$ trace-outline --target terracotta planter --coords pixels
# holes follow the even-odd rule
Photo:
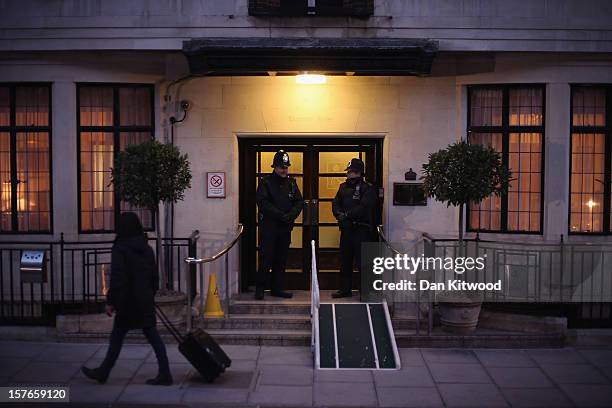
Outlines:
[[[481,310],[482,302],[478,301],[471,302],[439,302],[440,320],[444,330],[456,333],[468,333],[474,331],[477,327],[479,315]]]
[[[173,325],[177,326],[181,326],[185,324],[186,310],[186,294],[181,292],[170,292],[172,293],[158,294],[155,297],[155,302],[163,311]],[[157,328],[164,328],[163,324],[159,318],[157,318]]]

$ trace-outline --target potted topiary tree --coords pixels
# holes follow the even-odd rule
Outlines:
[[[461,141],[429,155],[428,163],[423,165],[423,187],[427,196],[432,197],[437,201],[444,202],[449,206],[459,206],[458,228],[459,234],[459,249],[463,251],[463,233],[464,207],[470,203],[478,203],[491,195],[500,195],[505,193],[509,186],[511,174],[507,167],[503,165],[500,154],[492,148],[480,145],[471,144]],[[477,324],[482,302],[482,294],[466,291],[440,291],[437,296],[440,306],[441,322],[446,329],[454,331],[469,331],[474,330]]]
[[[176,323],[180,323],[184,317],[184,306],[187,295],[169,289],[162,247],[162,239],[160,231],[160,204],[176,203],[184,198],[184,191],[191,186],[191,179],[190,164],[186,154],[182,154],[174,145],[161,143],[155,140],[150,140],[139,144],[131,145],[117,155],[114,164],[111,181],[117,194],[121,200],[137,207],[149,209],[153,214],[157,228],[156,241],[156,249],[160,278],[160,289],[156,296],[156,301],[164,310],[169,318]]]

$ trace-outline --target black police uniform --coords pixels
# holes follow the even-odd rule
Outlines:
[[[303,207],[303,199],[295,179],[288,177],[282,177],[274,172],[261,178],[256,194],[256,201],[259,209],[260,233],[259,239],[260,251],[259,268],[257,278],[257,283],[258,292],[262,293],[265,286],[268,271],[272,269],[271,289],[273,295],[282,293],[283,287],[283,279],[291,238],[291,233],[295,221]]]
[[[349,296],[352,289],[352,276],[354,262],[361,270],[361,243],[371,241],[374,222],[374,211],[376,204],[376,195],[375,188],[361,177],[346,180],[341,184],[332,204],[332,213],[338,220],[341,233],[340,241],[341,275],[341,286],[338,294]]]

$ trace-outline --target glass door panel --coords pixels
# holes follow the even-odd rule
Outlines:
[[[243,246],[242,291],[252,287],[254,283],[259,259],[259,229],[257,208],[254,197],[260,178],[272,171],[271,165],[275,152],[282,148],[288,152],[291,160],[290,175],[295,178],[310,213],[319,214],[308,219],[303,210],[300,215],[292,232],[288,259],[286,267],[285,285],[288,290],[308,290],[310,286],[311,240],[317,242],[317,259],[320,273],[319,282],[321,289],[337,289],[339,284],[339,242],[340,232],[336,221],[332,213],[332,201],[340,185],[345,179],[345,169],[351,158],[359,157],[366,162],[367,181],[380,186],[380,171],[376,171],[380,165],[382,141],[378,139],[364,139],[362,143],[357,144],[354,139],[347,139],[345,144],[336,140],[308,139],[290,139],[284,138],[268,143],[271,139],[267,139],[265,144],[259,140],[239,140],[241,163],[240,201],[241,221],[245,227]],[[359,288],[359,274],[355,272],[354,288]]]

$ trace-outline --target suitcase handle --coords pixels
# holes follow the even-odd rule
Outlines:
[[[170,321],[163,311],[162,311],[161,307],[156,304],[155,305],[157,315],[160,319],[160,320],[170,333],[177,341],[178,343],[183,342],[184,338],[179,331]]]

